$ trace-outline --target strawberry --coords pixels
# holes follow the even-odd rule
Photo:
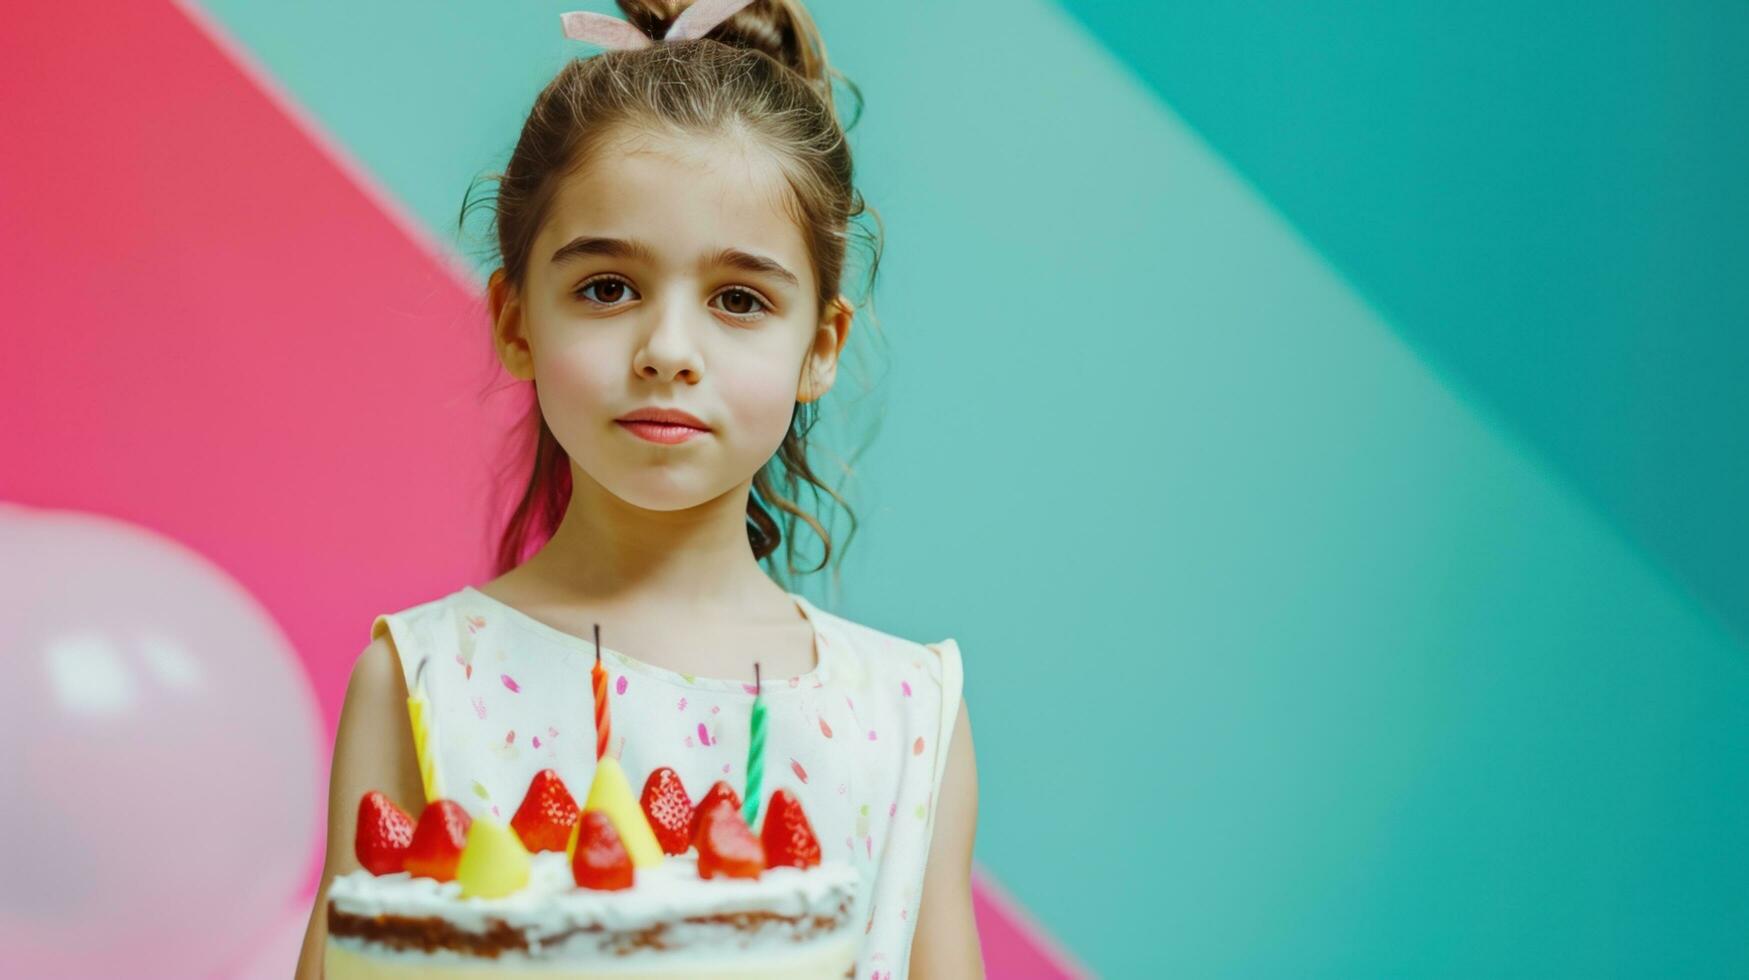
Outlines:
[[[540,771],[534,776],[519,808],[511,821],[511,827],[529,851],[564,851],[572,828],[579,816],[579,807],[556,772],[549,768]]]
[[[374,875],[385,875],[402,871],[405,857],[414,834],[413,819],[381,792],[372,790],[360,798],[355,836],[355,852],[360,864]]]
[[[689,839],[696,840],[702,816],[718,802],[725,799],[733,803],[736,810],[741,810],[742,801],[739,795],[727,781],[717,780],[710,788],[694,809],[688,831]]]
[[[640,802],[646,816],[665,854],[672,856],[684,853],[690,844],[693,819],[693,805],[678,774],[671,767],[660,767],[651,772],[643,788]]]
[[[620,890],[632,887],[634,880],[633,864],[611,819],[604,811],[593,810],[582,813],[578,826],[578,840],[572,859],[573,880],[580,887],[596,890]]]
[[[778,789],[770,798],[761,833],[767,867],[787,866],[804,869],[821,863],[821,849],[799,800],[787,789]]]
[[[404,863],[405,870],[417,877],[429,877],[441,882],[453,880],[471,821],[469,814],[455,801],[440,799],[427,804],[415,828]]]
[[[738,806],[727,800],[719,800],[700,816],[699,831],[694,843],[698,850],[698,871],[701,878],[724,876],[740,878],[758,878],[765,867],[764,854],[760,843],[743,820]]]

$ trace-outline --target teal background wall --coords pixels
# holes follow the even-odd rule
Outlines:
[[[1146,3],[1067,0],[1066,7],[1263,193],[1425,359],[1506,417],[1543,458],[1637,544],[1687,582],[1740,637],[1749,637],[1749,522],[1737,516],[1749,494],[1749,453],[1743,452],[1743,377],[1749,366],[1749,180],[1749,4],[1737,3],[1369,3]]]
[[[888,224],[878,304],[886,338],[880,439],[859,462],[861,528],[833,608],[904,636],[961,640],[982,775],[978,859],[1092,970],[1108,976],[1740,976],[1749,973],[1749,575],[1744,572],[1749,287],[1744,287],[1747,9],[1727,4],[868,3],[813,3],[833,55],[869,99],[856,139],[865,192]],[[203,4],[435,239],[447,242],[468,179],[503,162],[533,94],[577,47],[558,36],[557,13],[611,4],[207,3]]]

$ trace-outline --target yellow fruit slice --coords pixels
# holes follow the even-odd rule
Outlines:
[[[664,854],[643,810],[633,793],[618,760],[609,755],[598,761],[589,792],[582,808],[586,811],[602,811],[611,820],[637,870],[662,864]],[[580,823],[573,827],[567,843],[567,858],[574,858]]]
[[[512,894],[526,885],[530,876],[530,857],[528,851],[509,827],[489,817],[480,816],[473,819],[468,830],[465,844],[457,865],[455,881],[459,881],[463,897],[497,898]]]

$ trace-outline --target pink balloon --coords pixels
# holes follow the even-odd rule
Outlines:
[[[283,634],[254,597],[216,566],[168,538],[112,518],[0,505],[0,745],[0,851],[7,873],[0,885],[0,976],[200,976],[236,963],[285,915],[314,857],[320,802],[319,722],[311,685]]]

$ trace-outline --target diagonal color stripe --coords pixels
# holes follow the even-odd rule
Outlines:
[[[435,262],[448,268],[462,289],[475,288],[471,268],[443,243],[386,188],[313,118],[223,25],[194,0],[169,0],[276,109],[397,228]]]
[[[1094,976],[1010,895],[997,882],[989,870],[980,865],[974,868],[974,898],[986,975],[993,978],[1034,978],[1038,980],[1077,980]]]
[[[1391,327],[1422,357],[1463,382],[1632,540],[1683,579],[1749,641],[1748,522],[1737,517],[1749,492],[1749,454],[1731,451],[1749,425],[1749,399],[1741,394],[1749,337],[1749,219],[1749,90],[1749,4],[1541,3],[1489,0],[1461,4],[1348,2],[1160,3],[1153,0],[1060,0],[1133,74],[1187,120],[1389,318]]]

